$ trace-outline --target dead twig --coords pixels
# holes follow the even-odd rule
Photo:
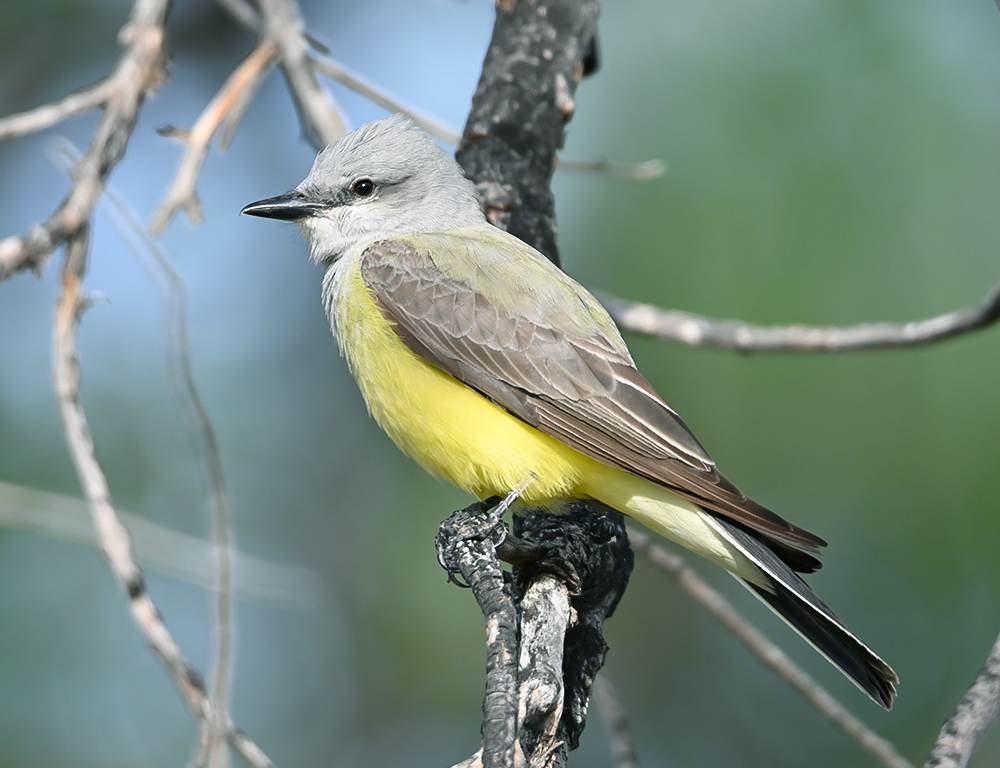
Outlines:
[[[40,271],[54,247],[66,243],[66,260],[63,271],[63,289],[58,307],[55,328],[54,379],[66,440],[84,491],[100,544],[113,572],[129,596],[131,613],[147,642],[167,667],[198,724],[202,735],[196,764],[203,764],[220,752],[220,740],[228,741],[254,766],[270,766],[270,761],[231,724],[225,707],[209,697],[199,674],[188,662],[166,628],[145,586],[144,576],[133,555],[131,540],[114,509],[106,479],[99,464],[89,426],[79,398],[79,361],[77,335],[80,315],[86,307],[82,281],[88,258],[90,221],[111,169],[123,156],[145,95],[165,77],[164,27],[170,0],[137,0],[119,38],[126,48],[114,72],[105,82],[108,89],[104,103],[105,112],[87,154],[75,165],[71,190],[65,201],[44,225],[36,225],[26,236],[0,241],[0,279],[28,267]],[[220,579],[224,579],[224,624],[228,626],[231,568],[228,568],[228,541],[225,555],[219,545]],[[228,642],[222,640],[218,654],[225,680],[217,685],[219,692],[228,696]]]
[[[102,551],[114,575],[128,596],[131,613],[146,642],[166,666],[189,709],[201,728],[210,727],[221,731],[231,746],[254,768],[271,768],[271,761],[239,731],[209,697],[200,674],[191,666],[167,629],[147,589],[143,574],[135,559],[130,536],[115,512],[106,478],[97,458],[94,442],[80,399],[80,366],[77,338],[80,316],[87,306],[82,283],[89,245],[89,227],[85,222],[67,242],[67,252],[62,281],[63,287],[56,313],[53,370],[58,404],[67,444],[85,496]]]
[[[319,84],[309,51],[298,6],[293,0],[259,0],[258,4],[262,18],[265,37],[274,43],[280,53],[280,65],[284,73],[289,90],[295,102],[306,137],[317,148],[322,148],[335,141],[347,133],[346,123],[331,94]]]
[[[46,129],[72,116],[103,106],[108,100],[116,85],[112,79],[107,78],[93,85],[74,92],[54,102],[40,106],[28,111],[11,115],[0,119],[0,140],[25,135]]]
[[[138,217],[123,198],[108,187],[105,198],[115,214],[113,220],[125,239],[132,244],[134,252],[148,264],[164,288],[168,306],[168,366],[175,380],[176,390],[186,413],[190,431],[200,458],[208,491],[208,506],[212,532],[216,579],[214,587],[216,610],[212,629],[213,651],[209,674],[211,695],[217,715],[224,716],[229,709],[233,659],[233,541],[230,500],[215,431],[196,387],[190,361],[185,284],[166,254],[145,231]],[[191,767],[228,765],[228,753],[225,749],[227,735],[225,717],[200,723],[199,746]],[[237,101],[248,102],[245,90],[233,98]]]
[[[111,209],[112,221],[122,237],[163,286],[168,305],[169,347],[169,368],[174,376],[178,395],[185,409],[193,438],[201,458],[207,484],[213,541],[212,555],[215,562],[216,615],[212,633],[214,646],[210,675],[212,696],[218,711],[228,711],[231,680],[233,636],[232,604],[233,560],[230,502],[215,432],[195,385],[190,363],[184,283],[165,253],[148,235],[138,217],[128,204],[112,187],[107,187],[104,199]],[[199,750],[192,765],[217,765],[229,757],[224,751],[225,731],[221,723],[204,722],[200,733]],[[78,161],[80,155],[69,142],[64,142],[52,152],[52,161],[65,171]]]
[[[0,481],[0,526],[85,546],[98,547],[100,543],[93,527],[86,502],[81,499]],[[217,589],[219,569],[212,561],[215,557],[213,544],[203,539],[178,532],[151,522],[142,517],[117,509],[117,513],[129,532],[139,559],[146,571],[152,570],[207,590]],[[239,599],[291,611],[315,611],[321,603],[318,575],[304,567],[265,561],[244,553],[233,552],[240,565],[232,584],[233,595]]]
[[[629,163],[613,162],[605,160],[584,160],[559,157],[556,162],[557,170],[573,173],[586,173],[595,174],[618,180],[642,182],[651,181],[664,176],[667,171],[666,163],[660,159],[653,159],[636,163]]]
[[[808,700],[817,710],[887,768],[914,768],[911,764],[897,752],[892,744],[875,733],[853,715],[837,700],[749,622],[718,592],[701,579],[682,558],[652,543],[649,535],[629,527],[628,535],[634,549],[646,555],[653,564],[670,575],[699,603],[718,619],[761,660]]]
[[[220,143],[225,149],[236,127],[252,100],[265,74],[277,57],[277,47],[269,40],[264,40],[238,66],[189,131],[182,134],[186,149],[172,184],[153,216],[150,230],[155,237],[161,235],[178,211],[183,210],[193,225],[203,221],[203,209],[195,187],[207,156],[212,136],[224,122],[226,126]]]
[[[418,126],[434,137],[455,147],[461,139],[460,132],[407,104],[380,86],[370,81],[330,58],[313,54],[311,58],[316,71],[327,76],[390,112],[402,114]]]
[[[638,768],[638,759],[628,717],[620,701],[616,691],[605,673],[601,673],[594,679],[593,700],[597,702],[600,713],[610,736],[612,757],[615,768]]]
[[[458,511],[441,524],[435,543],[439,561],[453,579],[459,572],[471,590],[483,612],[486,622],[487,652],[487,680],[483,705],[482,750],[464,762],[469,765],[481,764],[486,768],[511,768],[525,764],[518,741],[518,700],[517,613],[512,599],[505,586],[494,538],[502,536],[506,530],[500,519],[504,510],[489,512],[490,502],[478,502]]]
[[[933,749],[923,768],[965,768],[971,761],[981,742],[1000,715],[1000,636],[992,648],[984,667],[957,707],[953,715],[943,726]]]
[[[402,114],[413,123],[444,143],[456,146],[461,142],[461,132],[409,105],[383,88],[332,59],[314,54],[312,58],[316,70],[389,111]],[[666,164],[657,159],[636,163],[619,163],[602,160],[578,160],[559,157],[556,161],[556,168],[563,171],[578,173],[593,173],[611,178],[632,181],[648,181],[663,176],[666,171]]]
[[[694,346],[708,346],[748,351],[785,352],[829,352],[914,346],[932,343],[993,325],[1000,319],[1000,285],[996,285],[980,305],[921,320],[902,323],[871,323],[847,327],[773,326],[758,326],[731,320],[717,320],[677,310],[665,310],[652,305],[627,301],[604,293],[597,296],[621,328]]]
[[[106,80],[108,92],[104,105],[104,114],[87,153],[74,172],[74,182],[66,199],[45,223],[35,225],[23,236],[8,237],[0,242],[0,283],[19,271],[30,269],[40,273],[54,249],[74,238],[89,222],[110,172],[123,156],[145,96],[165,77],[164,25],[170,4],[169,0],[137,0],[119,38],[126,49],[111,76]]]

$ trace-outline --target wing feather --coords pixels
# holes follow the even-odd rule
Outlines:
[[[708,509],[798,550],[813,551],[826,543],[750,499],[716,469],[715,464],[684,423],[637,370],[620,337],[608,334],[613,325],[598,303],[586,291],[522,243],[501,233],[480,237],[475,247],[476,271],[459,276],[437,265],[432,255],[443,249],[469,247],[463,239],[441,234],[375,242],[361,257],[361,274],[384,315],[393,322],[400,337],[417,355],[476,389],[523,420],[586,455],[660,484]],[[541,284],[557,279],[561,301],[568,297],[582,304],[580,313],[568,314],[560,301],[546,302],[544,291],[528,293],[532,301],[512,292],[502,279],[507,247],[523,248]],[[806,571],[819,566],[816,560],[803,554],[799,562]]]

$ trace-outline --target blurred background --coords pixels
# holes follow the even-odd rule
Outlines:
[[[564,268],[589,287],[672,308],[759,323],[845,324],[916,319],[977,303],[1000,278],[1000,14],[991,0],[621,0],[605,4],[600,24],[601,70],[581,84],[564,154],[571,157],[667,161],[668,175],[646,185],[561,173],[554,181]],[[313,160],[280,75],[272,70],[228,152],[212,151],[199,184],[207,220],[198,227],[178,218],[161,241],[186,283],[194,373],[221,443],[239,552],[287,569],[306,569],[298,608],[252,599],[238,601],[233,717],[280,766],[447,766],[477,748],[484,669],[482,617],[470,594],[447,585],[433,553],[438,521],[471,499],[422,473],[371,422],[328,332],[319,299],[320,277],[293,227],[236,215],[243,204],[287,190],[304,176]],[[741,355],[628,337],[641,369],[688,422],[728,475],[755,498],[830,541],[824,569],[810,580],[820,594],[901,676],[899,704],[885,714],[725,575],[694,562],[788,652],[915,764],[922,764],[941,725],[977,673],[1000,627],[1000,398],[1000,328],[923,349],[827,355]],[[185,707],[129,619],[125,602],[97,551],[12,518],[0,532],[0,766],[183,766],[197,737]],[[607,625],[608,671],[630,716],[643,766],[874,766],[663,575],[641,559],[618,613]],[[84,316],[81,332],[83,396],[116,503],[151,523],[204,540],[209,532],[202,472],[167,372],[166,296],[104,212],[97,216],[87,287],[103,299]],[[461,129],[492,28],[490,3],[407,0],[331,3],[303,1],[306,26],[346,65],[451,125]],[[39,278],[24,273],[0,285],[0,481],[68,496],[81,495],[59,428],[50,380],[51,324],[59,283],[59,253]],[[253,43],[214,3],[177,0],[169,25],[170,78],[147,104],[112,186],[147,222],[172,178],[182,148],[155,129],[190,125]],[[0,5],[0,114],[28,109],[92,83],[113,69],[128,0],[4,0]],[[0,237],[21,233],[53,212],[69,185],[45,154],[56,135],[86,147],[99,116],[89,113],[36,136],[0,143]],[[208,666],[212,602],[205,589],[151,569],[150,589],[183,649],[202,670]],[[572,766],[609,766],[607,732],[594,711]],[[330,86],[354,127],[386,113],[336,85]],[[973,765],[1000,762],[1000,737],[993,733]]]

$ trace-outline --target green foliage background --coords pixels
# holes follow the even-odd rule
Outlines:
[[[555,182],[564,266],[587,286],[691,312],[763,323],[847,324],[920,318],[978,302],[999,279],[1000,189],[1000,13],[988,0],[771,0],[711,3],[623,0],[605,3],[600,28],[602,70],[581,85],[565,154],[619,160],[666,159],[668,176],[643,186],[564,173]],[[239,550],[268,560],[307,565],[321,578],[322,604],[301,614],[241,602],[233,716],[281,766],[450,765],[476,749],[483,673],[482,625],[471,596],[446,585],[431,548],[438,521],[469,499],[421,473],[372,425],[328,335],[318,298],[319,276],[292,230],[235,216],[242,204],[286,190],[304,175],[312,159],[278,74],[272,73],[228,154],[212,153],[200,186],[208,220],[198,228],[177,221],[163,241],[188,284],[194,369],[219,434],[234,502]],[[628,338],[640,366],[743,489],[831,542],[816,589],[901,675],[900,699],[892,714],[882,713],[724,575],[701,568],[804,666],[918,765],[1000,631],[1000,405],[997,397],[999,330],[991,330],[925,349],[828,355],[744,355]],[[194,740],[193,727],[166,677],[144,647],[98,554],[75,545],[14,530],[0,530],[0,766],[163,766],[184,764]],[[632,720],[643,765],[834,766],[873,764],[652,567],[641,561],[619,613],[608,625],[609,670]],[[109,299],[86,314],[82,334],[84,397],[117,503],[162,525],[201,536],[207,531],[200,474],[166,375],[163,297],[104,217],[99,217],[88,285]],[[346,64],[460,127],[490,32],[493,11],[485,4],[380,2],[304,5],[308,26]],[[49,379],[49,328],[58,285],[58,256],[39,280],[24,274],[0,286],[0,480],[73,495],[80,493],[59,434]],[[94,81],[112,67],[125,0],[4,2],[0,6],[0,113],[24,110]],[[179,0],[170,25],[171,78],[148,105],[113,184],[147,220],[171,177],[179,150],[153,131],[166,123],[188,126],[251,44],[212,3]],[[0,237],[21,232],[53,211],[67,184],[43,159],[46,136],[59,132],[85,146],[97,120],[92,114],[41,136],[0,143]],[[208,656],[208,599],[198,589],[152,574],[152,591],[186,651],[204,669]],[[609,765],[604,726],[593,716],[574,766]],[[355,125],[383,114],[339,88],[336,92]],[[1000,741],[994,734],[973,765],[1000,761]]]

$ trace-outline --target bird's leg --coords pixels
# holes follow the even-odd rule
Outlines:
[[[520,498],[529,487],[535,483],[538,479],[537,475],[532,472],[529,476],[521,480],[514,488],[510,490],[506,496],[490,513],[489,517],[498,521]],[[499,497],[493,496],[489,501]]]
[[[520,497],[524,490],[523,484],[509,492],[506,496],[490,513],[489,517],[498,521],[511,507]]]

